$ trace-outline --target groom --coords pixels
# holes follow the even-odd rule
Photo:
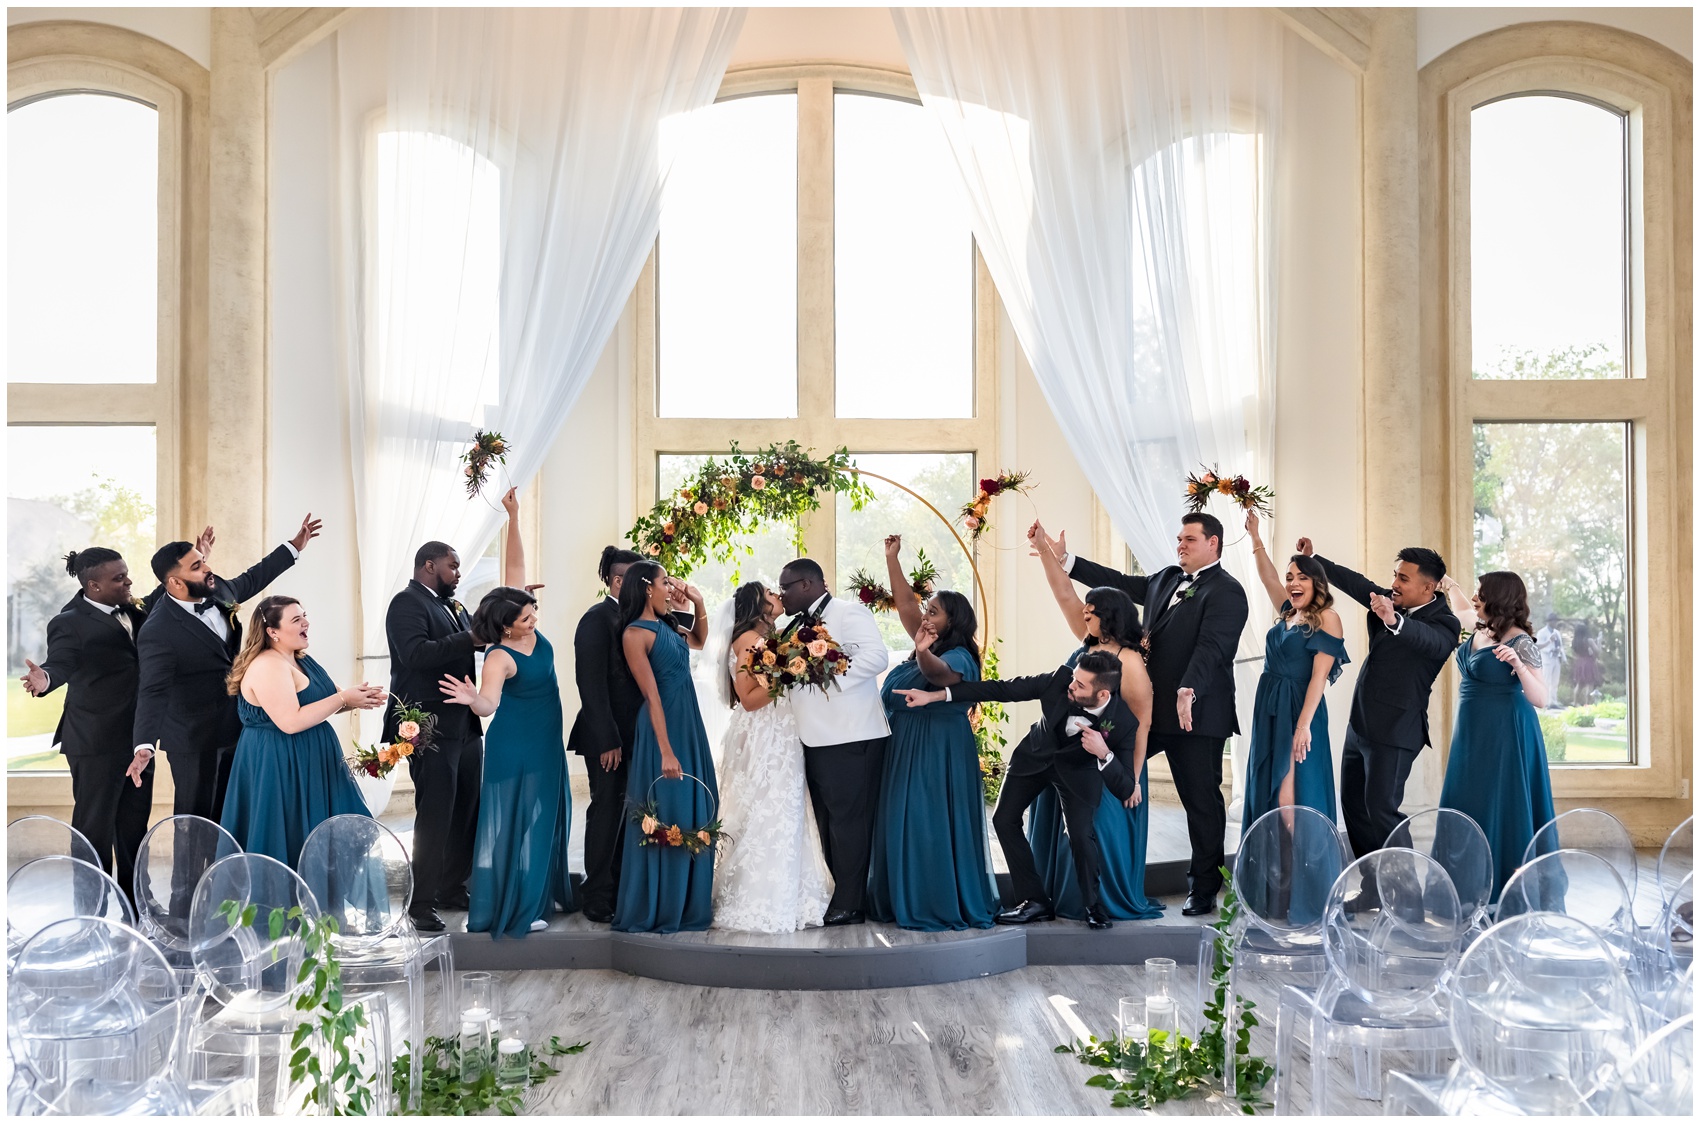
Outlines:
[[[889,730],[879,695],[878,677],[890,660],[872,613],[859,603],[835,600],[827,590],[820,565],[803,557],[787,565],[779,576],[784,610],[793,617],[788,629],[823,626],[851,660],[836,689],[804,688],[790,694],[795,721],[804,750],[805,772],[825,860],[834,878],[835,889],[824,918],[825,926],[863,924],[874,816]]]

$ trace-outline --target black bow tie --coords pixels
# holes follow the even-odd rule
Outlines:
[[[1184,586],[1192,583],[1198,578],[1196,573],[1191,574],[1183,572],[1180,581],[1180,585]]]
[[[197,614],[202,614],[220,608],[220,603],[211,598],[204,598],[193,606],[194,610]]]

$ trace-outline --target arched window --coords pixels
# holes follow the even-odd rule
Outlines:
[[[638,506],[644,510],[704,459],[737,441],[746,449],[794,438],[821,453],[846,446],[863,467],[909,486],[949,514],[973,495],[977,467],[988,465],[996,443],[995,394],[980,376],[991,347],[990,282],[976,254],[948,148],[905,78],[846,66],[729,74],[719,103],[697,116],[670,172],[655,256],[639,285]],[[875,480],[876,503],[856,513],[845,500],[827,504],[801,527],[773,527],[750,537],[739,565],[706,567],[694,577],[713,598],[724,596],[734,575],[772,579],[803,543],[833,584],[860,567],[884,578],[883,537],[903,532],[906,563],[922,548],[941,571],[940,587],[969,590],[972,573],[948,531],[914,498]],[[893,645],[908,645],[895,618],[881,618]]]

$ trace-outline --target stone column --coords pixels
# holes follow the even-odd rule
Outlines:
[[[1420,358],[1419,174],[1419,100],[1415,9],[1390,8],[1379,11],[1372,29],[1363,80],[1364,372],[1365,563],[1369,576],[1385,585],[1396,552],[1406,545],[1440,543],[1439,507],[1424,500],[1424,425],[1430,410],[1425,406]],[[1436,802],[1442,774],[1441,752],[1423,752],[1407,786],[1405,805],[1408,810]],[[1438,689],[1431,725],[1437,734],[1446,726],[1439,718],[1444,692]]]
[[[203,393],[204,440],[205,518],[217,526],[219,565],[226,572],[239,572],[264,553],[268,427],[266,357],[266,79],[251,8],[212,8],[212,59],[210,89],[210,156],[208,374]]]

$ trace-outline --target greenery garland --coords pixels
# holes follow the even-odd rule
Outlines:
[[[398,1115],[459,1116],[482,1114],[493,1108],[502,1115],[513,1116],[523,1113],[525,1091],[561,1073],[533,1053],[528,1084],[523,1087],[508,1087],[497,1083],[495,1065],[486,1063],[477,1081],[468,1084],[460,1079],[460,1045],[458,1039],[428,1037],[421,1055],[422,1097],[418,1111],[406,1108],[412,1059],[405,1050],[397,1059],[392,1074],[392,1085]],[[590,1043],[563,1044],[558,1036],[552,1036],[540,1052],[550,1056],[576,1055],[583,1052]]]
[[[1212,966],[1212,999],[1204,1005],[1204,1029],[1196,1041],[1182,1035],[1172,1042],[1164,1031],[1153,1031],[1147,1041],[1100,1040],[1094,1036],[1082,1043],[1060,1045],[1053,1051],[1075,1055],[1081,1064],[1105,1070],[1085,1081],[1088,1086],[1112,1090],[1112,1108],[1146,1108],[1192,1095],[1223,1079],[1226,1066],[1226,991],[1234,954],[1230,934],[1241,909],[1227,869],[1222,869],[1226,894],[1214,929],[1218,932]],[[1275,1074],[1267,1058],[1250,1055],[1250,1032],[1260,1021],[1250,1012],[1256,1003],[1237,995],[1238,1022],[1233,1051],[1237,1079],[1236,1092],[1243,1114],[1271,1107],[1261,1094]]]
[[[684,578],[711,559],[730,563],[736,548],[734,540],[739,534],[759,532],[766,521],[797,523],[803,514],[819,509],[823,490],[847,496],[854,510],[860,510],[875,497],[871,488],[856,475],[846,447],[821,460],[792,440],[746,454],[735,441],[725,457],[708,459],[674,494],[658,501],[626,534],[639,552],[661,564],[671,576]]]
[[[985,805],[995,808],[1007,769],[1003,751],[1008,742],[1001,729],[1007,719],[1007,711],[1003,703],[996,702],[982,702],[971,708],[969,717],[977,748]],[[982,656],[982,681],[999,680],[998,640],[993,639]]]

